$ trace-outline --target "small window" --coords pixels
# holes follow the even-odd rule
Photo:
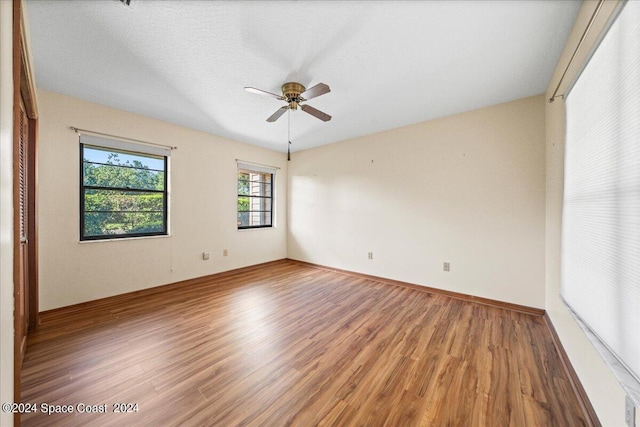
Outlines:
[[[273,227],[273,190],[274,170],[239,163],[237,174],[237,187],[238,191],[237,206],[237,223],[238,229]]]
[[[80,240],[92,240],[161,235],[167,235],[167,156],[150,154],[110,147],[82,143],[85,138],[82,134],[80,147],[81,161],[80,216]]]

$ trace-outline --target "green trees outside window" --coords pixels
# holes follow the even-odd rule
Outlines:
[[[81,174],[81,240],[89,240],[124,237],[159,235],[167,234],[167,161],[166,157],[117,150],[81,144],[82,169]]]

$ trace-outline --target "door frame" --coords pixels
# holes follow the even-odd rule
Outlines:
[[[20,296],[21,262],[19,258],[20,244],[19,170],[19,155],[18,151],[20,134],[19,124],[21,100],[23,101],[27,118],[28,133],[27,150],[29,154],[25,172],[27,181],[27,222],[26,226],[28,235],[27,252],[28,265],[24,266],[28,271],[27,295],[29,299],[23,305],[28,313],[28,321],[29,329],[34,329],[39,325],[38,276],[37,195],[38,114],[37,109],[35,83],[23,10],[22,0],[13,0],[13,123],[13,192],[14,198],[13,217],[13,247],[14,259],[13,270],[14,292],[14,402],[20,402],[20,388],[23,350],[22,345],[28,332],[20,321],[20,303],[15,298]],[[19,413],[14,416],[14,424],[19,425]]]

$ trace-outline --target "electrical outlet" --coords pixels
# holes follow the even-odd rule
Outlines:
[[[227,249],[223,249],[223,256],[228,256],[228,251]]]
[[[373,254],[372,252],[368,252],[368,259],[371,260],[373,259]]]
[[[450,270],[450,263],[448,262],[444,262],[443,269],[445,272],[449,272]]]
[[[625,401],[625,420],[628,427],[635,427],[636,425],[635,421],[636,419],[636,414],[635,406],[633,402],[629,396],[626,396]]]
[[[203,252],[202,255],[202,259],[204,260],[208,260],[210,258],[210,254],[207,252]]]

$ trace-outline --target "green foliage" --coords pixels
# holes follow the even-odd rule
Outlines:
[[[249,197],[241,197],[241,195],[249,195],[250,186],[249,182],[249,174],[244,172],[238,172],[237,183],[238,181],[238,212],[244,212],[249,210]]]
[[[121,162],[117,153],[109,153],[106,164],[98,164],[92,163],[85,159],[83,164],[84,170],[84,184],[88,186],[100,186],[114,188],[160,190],[164,190],[164,172],[160,172],[151,170],[141,162],[137,160]]]
[[[250,187],[250,177],[248,173],[244,172],[238,172],[237,180],[238,182],[238,195],[249,195]]]
[[[85,227],[84,234],[87,236],[160,232],[164,230],[163,216],[164,206],[164,197],[163,193],[140,191],[126,191],[126,189],[145,190],[157,190],[162,191],[164,187],[164,172],[153,171],[137,160],[121,162],[117,153],[109,153],[106,164],[100,164],[92,163],[85,159],[83,164],[84,186],[110,187],[115,189],[85,189],[84,209],[85,213]]]
[[[237,180],[238,182],[238,195],[237,202],[238,222],[237,220],[238,225],[248,225],[248,213],[245,213],[250,210],[249,203],[249,197],[242,197],[241,195],[249,195],[250,186],[249,182],[250,178],[249,174],[245,172],[238,172]]]

